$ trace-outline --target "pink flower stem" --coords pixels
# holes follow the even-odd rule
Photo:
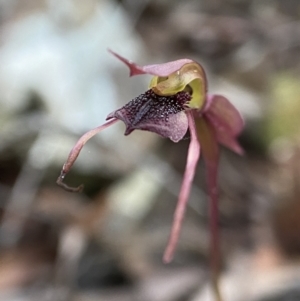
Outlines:
[[[118,119],[114,118],[113,118],[108,121],[102,125],[95,128],[82,135],[70,152],[67,161],[66,161],[56,182],[59,186],[63,187],[66,190],[72,192],[81,192],[83,189],[83,185],[79,185],[78,187],[71,187],[64,183],[63,181],[65,177],[72,167],[86,142],[90,139],[95,135],[118,121]]]
[[[188,151],[187,161],[182,185],[180,191],[177,206],[174,214],[173,223],[169,240],[163,257],[163,261],[168,264],[173,258],[176,246],[178,241],[183,220],[189,196],[197,165],[200,155],[200,144],[198,140],[193,114],[190,110],[186,112],[187,115],[191,139]]]
[[[213,290],[216,296],[217,301],[222,301],[219,285],[220,259],[220,241],[219,228],[218,197],[217,177],[218,171],[218,162],[206,162],[207,164],[206,168],[207,172],[207,183],[209,191],[209,212],[210,234],[211,239],[210,244],[211,260],[210,258],[211,264],[211,275]]]

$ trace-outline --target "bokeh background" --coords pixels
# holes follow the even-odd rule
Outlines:
[[[247,124],[239,140],[247,153],[240,157],[223,148],[219,175],[220,195],[220,227],[222,235],[222,263],[221,286],[225,301],[300,301],[300,205],[299,201],[300,151],[300,0],[119,0],[0,0],[0,300],[15,301],[43,300],[118,301],[208,301],[213,299],[209,284],[209,250],[208,213],[203,162],[199,164],[180,241],[174,262],[164,266],[161,259],[168,237],[186,158],[189,135],[176,145],[151,133],[136,131],[127,137],[123,136],[124,125],[120,123],[93,138],[85,147],[67,179],[68,184],[86,184],[82,194],[67,193],[55,184],[61,168],[76,140],[86,131],[103,123],[107,114],[146,90],[148,77],[128,78],[128,69],[107,52],[107,47],[141,64],[159,63],[186,57],[200,61],[207,71],[210,92],[223,94],[240,110]]]

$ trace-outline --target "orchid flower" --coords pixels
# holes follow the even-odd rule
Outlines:
[[[190,135],[190,142],[188,150],[186,166],[180,191],[169,241],[164,256],[164,261],[168,263],[172,260],[179,236],[195,172],[200,155],[200,144],[205,163],[207,184],[210,206],[210,215],[212,272],[216,291],[218,291],[217,284],[219,266],[218,209],[218,198],[217,179],[219,155],[219,143],[239,154],[244,153],[237,140],[237,137],[243,128],[244,123],[238,111],[224,96],[207,94],[207,81],[204,69],[200,64],[189,59],[182,59],[162,64],[140,66],[110,50],[113,55],[128,66],[130,70],[130,76],[145,74],[149,74],[153,76],[148,90],[131,101],[121,108],[109,114],[106,123],[88,132],[81,137],[71,151],[58,179],[57,183],[69,191],[82,191],[83,185],[73,188],[66,185],[63,181],[66,175],[70,170],[85,143],[96,134],[120,120],[126,125],[125,136],[137,129],[156,133],[175,142],[181,141],[189,129]]]

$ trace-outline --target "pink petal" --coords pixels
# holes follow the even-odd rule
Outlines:
[[[216,132],[217,140],[222,144],[239,154],[243,154],[243,150],[236,139],[236,136],[238,136],[242,130],[244,126],[244,122],[238,110],[224,97],[220,95],[207,95],[207,103],[203,113],[209,121],[214,127]]]
[[[181,228],[190,192],[196,169],[197,165],[200,155],[200,146],[197,135],[196,131],[194,118],[191,111],[187,111],[186,113],[188,120],[189,128],[191,136],[191,139],[188,151],[187,161],[185,171],[181,188],[176,209],[174,214],[174,218],[171,232],[167,247],[164,254],[163,260],[167,263],[171,261],[173,257],[180,233]]]
[[[225,131],[222,131],[220,128],[218,129],[214,126],[216,130],[216,134],[218,142],[231,150],[236,153],[240,155],[242,155],[244,154],[244,150],[243,149],[240,145],[237,139],[229,134]],[[208,115],[208,119],[210,120],[210,123],[214,125],[214,119],[211,119]]]
[[[182,59],[174,61],[161,64],[148,65],[144,66],[140,66],[130,60],[127,59],[109,49],[108,51],[128,66],[130,70],[130,76],[132,76],[142,74],[148,74],[163,77],[169,76],[172,73],[180,69],[185,64],[193,62],[192,60],[188,59]]]
[[[242,130],[244,126],[244,122],[238,110],[232,105],[228,99],[223,96],[219,95],[207,95],[207,104],[205,109],[205,113],[211,116],[216,118],[220,127],[226,127],[232,134],[234,136],[238,135]]]
[[[62,187],[68,191],[73,192],[81,192],[83,188],[83,184],[77,187],[71,187],[64,183],[63,181],[65,177],[75,162],[83,147],[89,139],[90,139],[95,135],[118,121],[118,119],[114,118],[113,118],[102,125],[95,128],[82,135],[70,152],[66,162],[65,163],[57,180],[57,184]]]

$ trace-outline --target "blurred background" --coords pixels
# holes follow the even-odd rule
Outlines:
[[[207,71],[210,92],[223,94],[240,110],[247,124],[239,140],[247,153],[240,157],[222,148],[219,177],[220,195],[220,227],[222,235],[222,263],[221,286],[225,301],[300,301],[300,206],[299,198],[300,160],[300,0],[118,0],[0,0],[0,300],[17,301],[35,300],[130,301],[213,301],[209,283],[209,251],[208,212],[203,163],[199,164],[175,260],[169,265],[162,265],[162,256],[170,230],[185,163],[189,137],[176,144],[151,133],[137,131],[125,138],[123,124],[116,125],[93,138],[84,148],[66,181],[71,185],[86,184],[82,194],[68,193],[57,186],[55,182],[72,146],[84,132],[103,123],[108,114],[147,89],[148,77],[128,78],[128,69],[107,52],[109,48],[141,64],[152,64],[187,57],[201,62]]]

